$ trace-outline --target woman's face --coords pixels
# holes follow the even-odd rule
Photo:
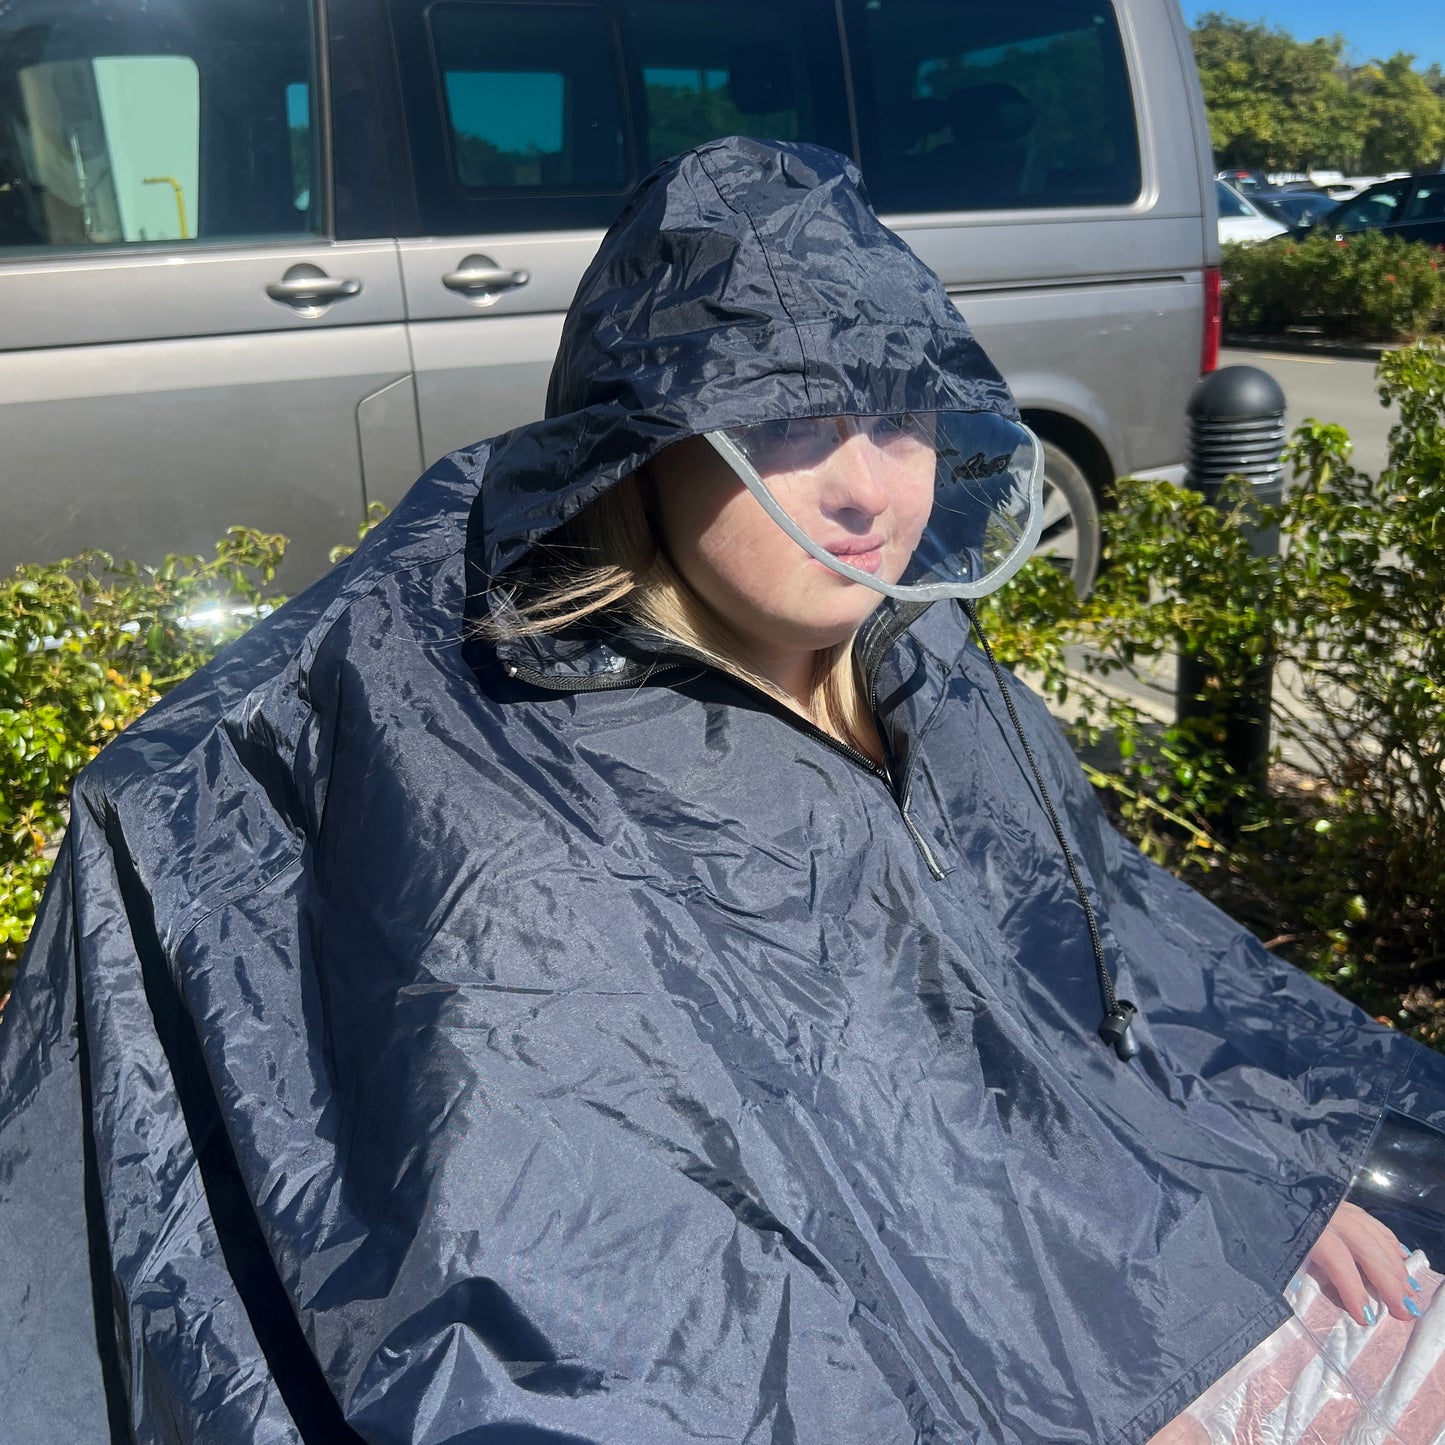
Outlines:
[[[652,462],[663,547],[687,584],[752,652],[745,660],[770,677],[775,671],[764,664],[776,656],[808,654],[848,641],[883,598],[875,590],[841,576],[807,554],[770,516],[706,439],[696,438],[668,448]],[[936,459],[930,439],[866,422],[848,424],[826,420],[792,427],[784,444],[754,452],[755,463],[773,495],[804,532],[850,565],[892,583],[901,577],[918,543],[932,508]]]

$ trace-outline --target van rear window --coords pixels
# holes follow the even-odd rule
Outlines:
[[[999,6],[996,0],[847,0],[850,48],[859,112],[863,170],[875,205],[888,212],[959,211],[1129,204],[1140,194],[1141,176],[1138,136],[1125,56],[1112,6],[1091,0],[1048,0],[1041,4]]]

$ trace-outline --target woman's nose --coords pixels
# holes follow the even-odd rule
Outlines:
[[[854,433],[834,450],[829,458],[823,491],[820,499],[825,516],[852,531],[866,531],[875,519],[888,509],[890,497],[883,457],[868,435]]]

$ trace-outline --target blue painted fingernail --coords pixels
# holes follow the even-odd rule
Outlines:
[[[1296,1275],[1291,1281],[1288,1287],[1290,1293],[1298,1292],[1302,1283],[1302,1276]]]
[[[1407,1281],[1411,1289],[1421,1293],[1422,1287],[1418,1281],[1412,1276],[1407,1275]]]
[[[1402,1244],[1398,1244],[1402,1252],[1402,1256],[1408,1258],[1413,1251]]]
[[[1417,1318],[1421,1317],[1421,1312],[1418,1307],[1412,1299],[1407,1296],[1403,1299],[1404,1308],[1413,1316]]]
[[[1374,1325],[1376,1317],[1373,1308],[1369,1305],[1365,1305],[1362,1309],[1366,1325]]]

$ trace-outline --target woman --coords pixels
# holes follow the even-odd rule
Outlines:
[[[819,148],[734,140],[702,147],[655,172],[610,232],[570,311],[543,421],[446,458],[348,562],[169,697],[89,769],[0,1046],[0,1222],[11,1261],[3,1402],[19,1439],[225,1440],[528,1441],[1145,1441],[1163,1427],[1209,1435],[1216,1399],[1175,1417],[1293,1317],[1283,1293],[1305,1258],[1331,1308],[1412,1322],[1434,1292],[1384,1226],[1340,1199],[1382,1121],[1429,1153],[1445,1108],[1440,1061],[1269,957],[1234,925],[1111,834],[1041,707],[972,645],[963,603],[998,584],[1029,550],[1038,464],[1006,389],[930,273],[873,217],[851,165]]]

